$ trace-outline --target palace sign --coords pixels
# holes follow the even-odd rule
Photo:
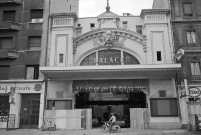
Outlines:
[[[189,87],[188,89],[189,93],[189,96],[192,97],[199,97],[201,94],[201,90],[197,87]]]

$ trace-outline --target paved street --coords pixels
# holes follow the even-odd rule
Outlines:
[[[19,129],[7,131],[4,129],[0,129],[0,135],[108,135],[109,133],[101,133],[100,129],[84,130],[64,130],[48,131],[42,131],[35,129]],[[180,129],[164,130],[141,130],[127,129],[123,129],[122,128],[121,133],[111,133],[113,135],[199,135],[199,133],[193,134],[190,133],[185,130]]]

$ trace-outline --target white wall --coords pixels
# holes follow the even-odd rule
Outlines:
[[[161,78],[159,79],[150,79],[149,81],[150,87],[149,85],[150,89],[150,98],[158,98],[159,96],[159,91],[162,90],[166,91],[166,95],[168,95],[165,97],[176,97],[176,90],[175,86],[174,79],[166,79]]]
[[[50,13],[63,13],[76,12],[77,16],[78,15],[79,1],[80,0],[51,0],[51,5],[50,3],[51,7],[50,5],[51,9],[50,7]]]
[[[136,32],[136,25],[142,25],[144,24],[142,18],[139,16],[122,16],[120,17],[119,28],[123,28],[124,29],[123,25],[123,21],[127,21],[128,23],[126,29]],[[95,29],[98,29],[99,27],[99,25],[97,19],[99,18],[95,17],[90,17],[86,18],[80,18],[76,21],[75,26],[76,28],[78,24],[81,24],[82,30],[82,34],[89,32],[93,29],[90,28],[90,23],[94,23],[95,25]],[[113,23],[115,22],[110,21],[107,23],[105,23],[104,28],[116,28],[116,24]]]
[[[49,65],[52,66],[71,66],[73,62],[73,40],[72,38],[74,33],[72,28],[54,28],[51,33],[51,41],[48,49],[49,51]],[[59,54],[62,53],[64,54],[64,63],[59,63]]]
[[[58,98],[56,96],[56,92],[63,92],[64,96],[64,98],[72,98],[72,81],[63,81],[59,80],[61,81],[48,81],[47,92],[47,99],[54,99]]]

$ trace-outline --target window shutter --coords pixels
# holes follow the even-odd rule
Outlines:
[[[8,80],[9,76],[9,66],[1,66],[0,69],[0,80]]]
[[[31,19],[36,19],[43,18],[43,10],[31,10]]]
[[[4,38],[0,38],[0,49],[7,49],[12,48],[13,44],[13,38],[11,37],[2,37]]]
[[[41,37],[39,36],[32,36],[34,37],[29,37],[28,42],[29,42],[29,46],[41,46]]]
[[[4,21],[15,21],[15,11],[4,11],[4,16],[3,14]]]

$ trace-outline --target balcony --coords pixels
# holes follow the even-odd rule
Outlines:
[[[17,4],[23,4],[23,0],[0,0],[0,5],[17,5],[15,4],[19,5]]]
[[[0,25],[0,32],[13,32],[21,30],[21,24],[20,23],[12,22],[1,22]]]
[[[18,52],[17,51],[7,50],[0,50],[0,59],[16,59],[18,56]]]

